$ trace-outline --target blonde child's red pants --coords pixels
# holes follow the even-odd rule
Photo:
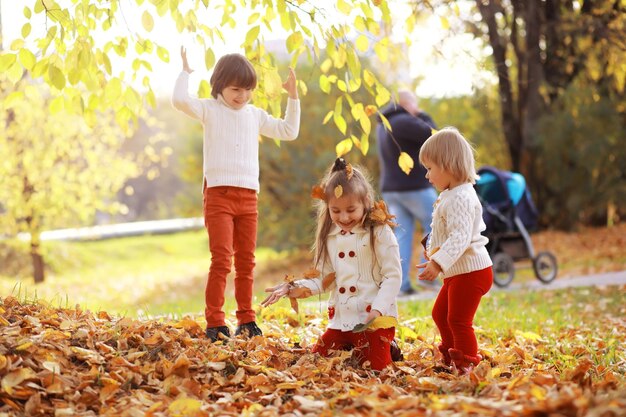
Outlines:
[[[204,188],[204,216],[205,226],[208,232],[211,262],[205,293],[205,315],[208,327],[224,326],[225,322],[225,315],[223,309],[227,276],[230,272],[234,256],[235,276],[235,297],[237,304],[236,316],[239,324],[255,321],[255,313],[252,307],[253,289],[253,270],[255,266],[255,255],[258,211],[257,206],[257,194],[255,190],[226,186]]]
[[[352,356],[361,364],[368,360],[372,369],[377,370],[382,370],[392,362],[390,350],[390,345],[394,338],[395,332],[395,328],[380,329],[358,333],[350,332],[345,332],[335,329],[327,329],[317,342],[312,351],[320,354],[323,356],[328,356],[330,350],[341,350],[354,349]]]
[[[473,320],[481,299],[490,289],[493,281],[492,268],[488,267],[484,269],[454,276],[443,280],[443,285],[438,295],[432,310],[432,316],[440,332],[442,340],[442,348],[446,351],[451,348],[461,350],[465,355],[476,356],[478,348],[473,326]]]

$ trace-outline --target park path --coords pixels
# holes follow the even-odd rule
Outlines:
[[[626,270],[622,271],[603,273],[577,277],[558,278],[548,284],[544,284],[537,280],[527,282],[517,283],[515,281],[505,288],[500,288],[494,285],[490,291],[516,291],[521,289],[538,290],[551,290],[575,287],[606,286],[621,285],[626,285]],[[405,296],[398,298],[401,302],[406,301],[423,300],[435,298],[439,291],[427,289],[422,290],[419,286],[420,292],[410,296]]]

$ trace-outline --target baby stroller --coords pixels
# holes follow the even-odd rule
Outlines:
[[[528,231],[536,227],[538,213],[533,203],[524,178],[521,174],[499,170],[492,167],[485,166],[480,168],[477,172],[480,177],[476,182],[475,188],[483,206],[483,218],[487,229],[482,233],[490,239],[487,248],[493,263],[494,283],[500,287],[506,287],[513,280],[515,273],[515,261],[531,259],[535,277],[545,284],[555,280],[557,273],[557,262],[555,257],[551,252],[543,251],[536,254]]]

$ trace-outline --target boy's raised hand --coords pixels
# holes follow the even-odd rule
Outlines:
[[[291,69],[290,67],[288,76],[286,82],[282,85],[284,89],[288,92],[288,96],[293,99],[298,99],[298,96],[296,82],[296,76],[295,72],[292,67]]]
[[[186,48],[183,46],[181,46],[180,52],[182,61],[183,71],[189,73],[189,74],[193,72],[194,70],[190,68],[190,67],[187,60],[186,53]]]

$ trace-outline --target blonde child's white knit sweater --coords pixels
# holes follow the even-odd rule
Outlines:
[[[296,99],[288,99],[284,120],[276,119],[263,110],[249,104],[238,110],[229,107],[220,96],[216,99],[201,99],[190,96],[188,92],[189,74],[183,71],[177,78],[172,98],[173,106],[203,124],[203,173],[208,187],[223,186],[234,186],[259,191],[259,135],[281,140],[293,140],[298,136],[300,123],[300,102]]]
[[[487,228],[482,218],[482,206],[471,183],[466,183],[444,191],[440,195],[435,205],[431,227],[432,228],[427,249],[429,254],[439,248],[430,258],[442,268],[442,277],[445,278],[486,268],[493,265],[485,246],[489,240],[480,233]]]

